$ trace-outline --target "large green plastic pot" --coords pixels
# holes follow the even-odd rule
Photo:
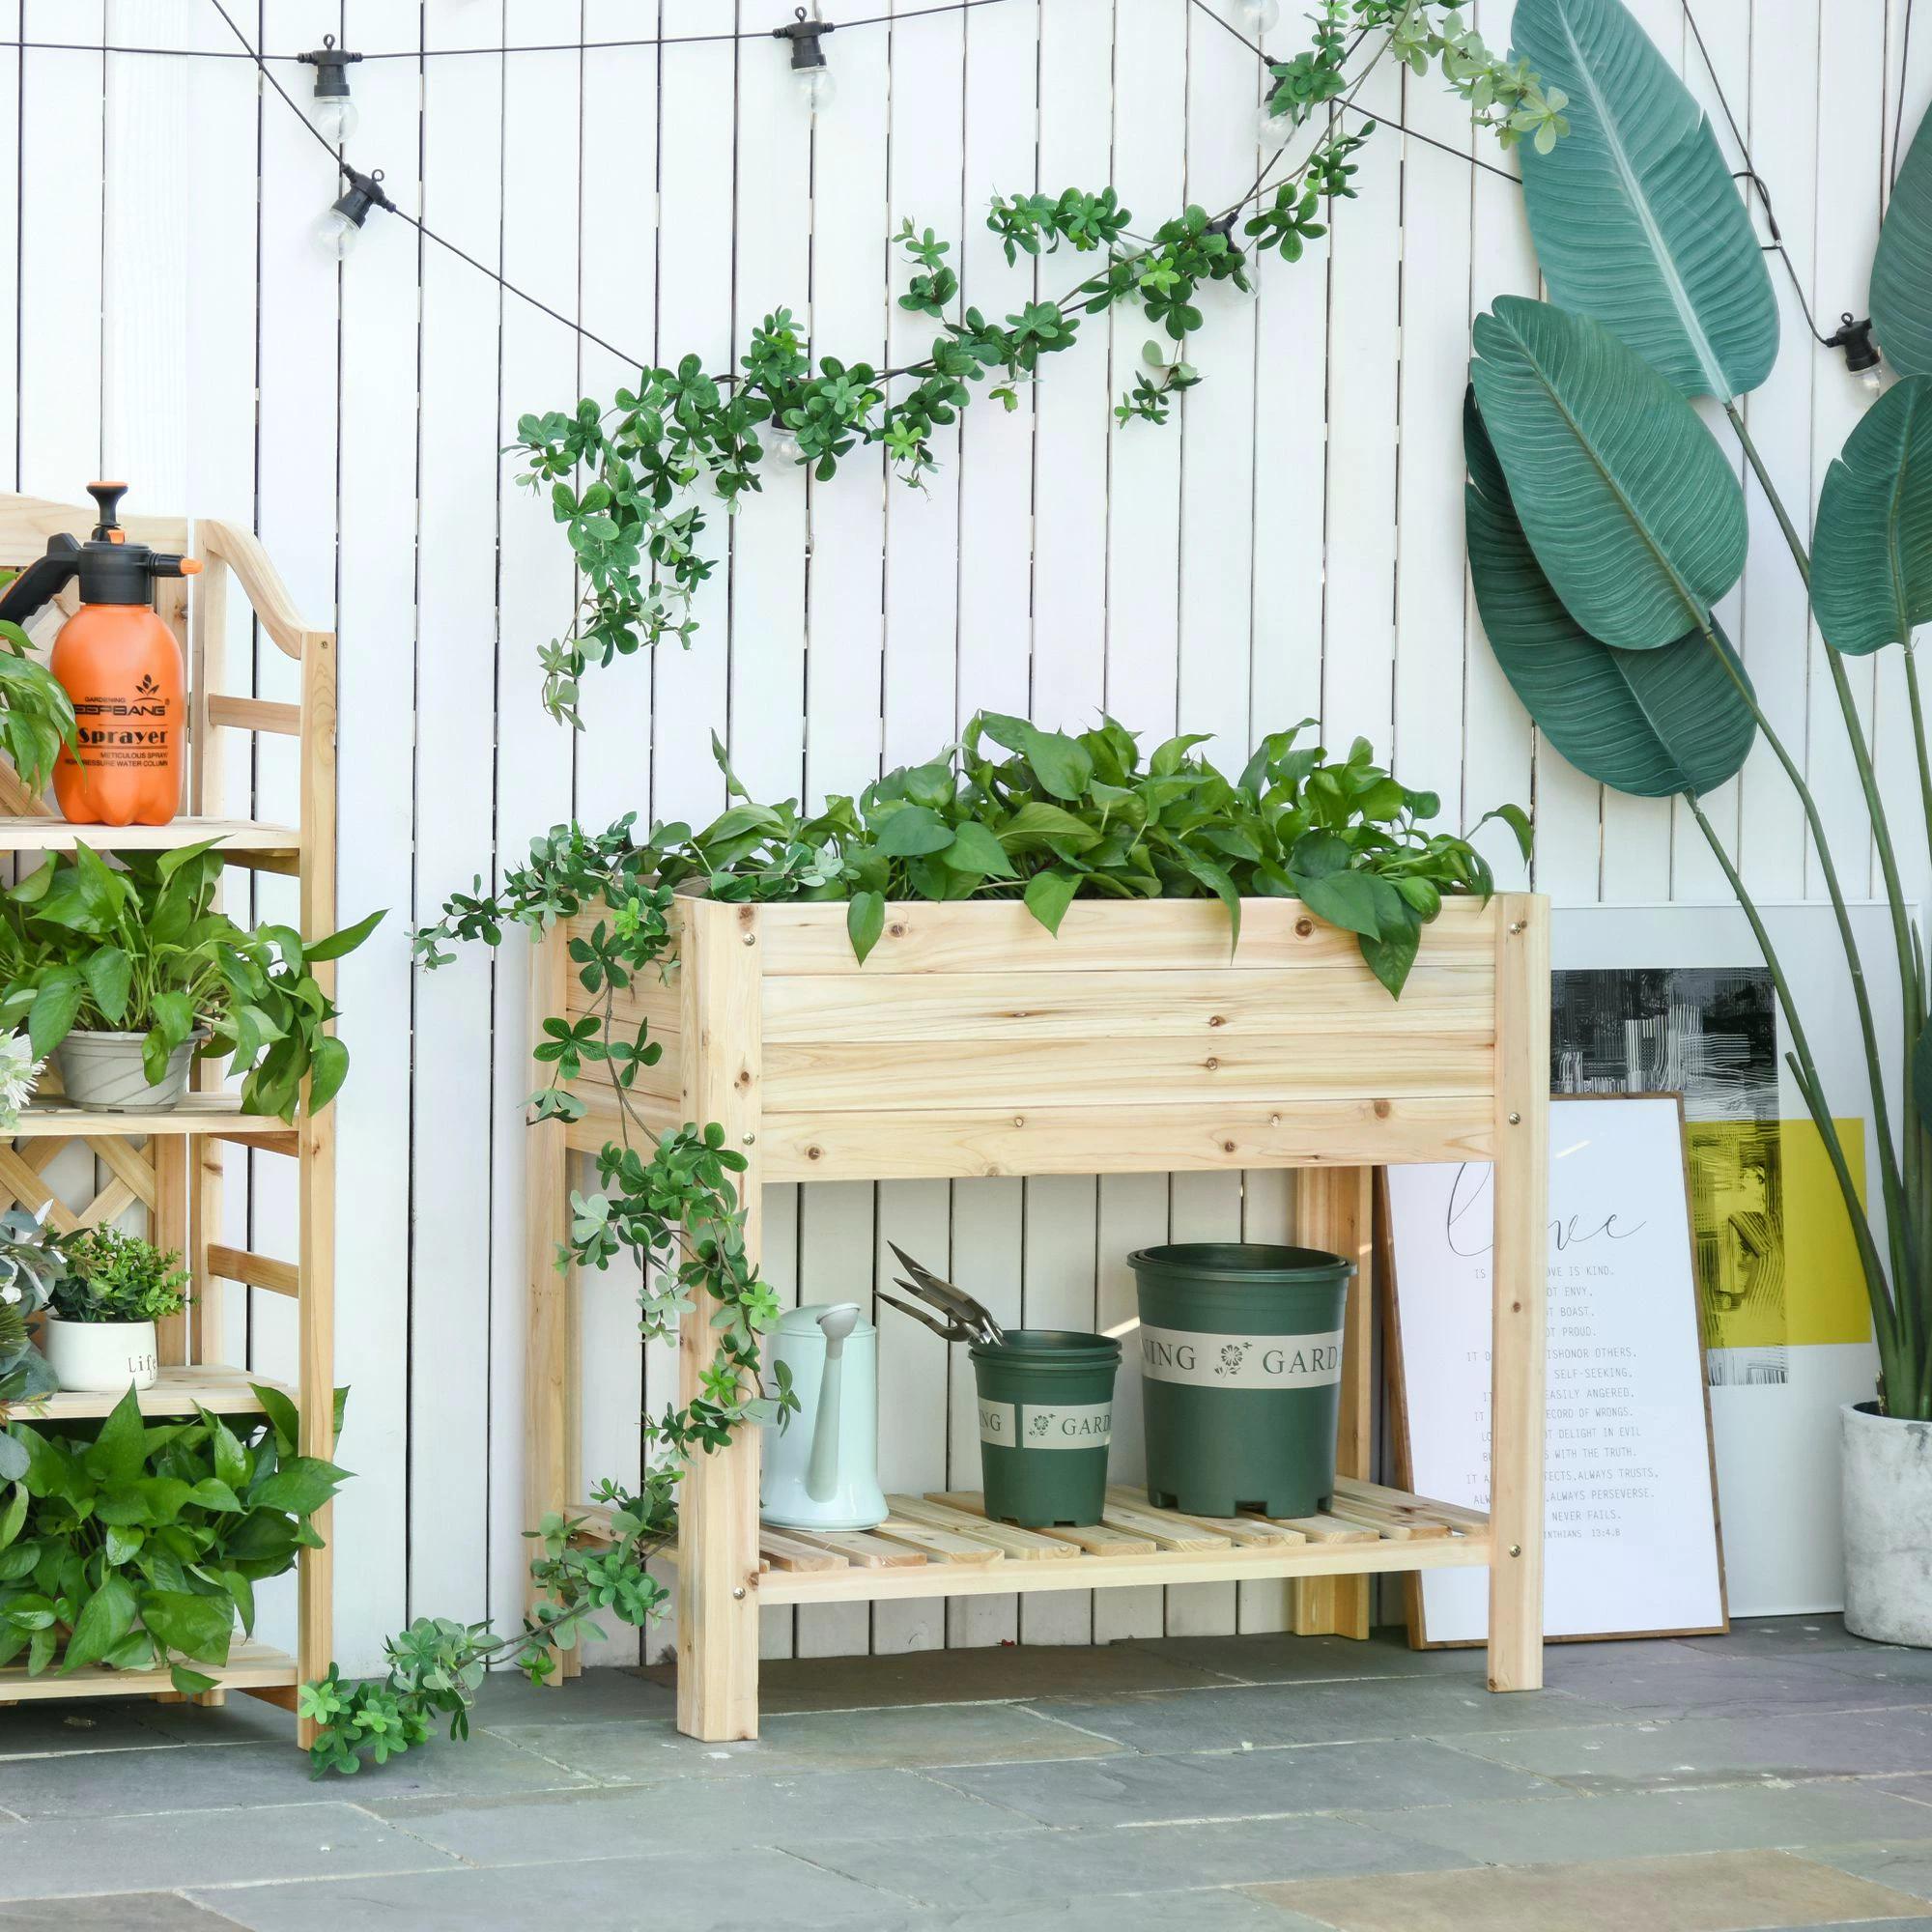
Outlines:
[[[988,1517],[1029,1527],[1096,1524],[1103,1511],[1112,1424],[1112,1404],[1122,1346],[1117,1340],[1092,1333],[1021,1329],[1009,1331],[1000,1345],[974,1344],[969,1350],[975,1368],[985,1505]]]
[[[1266,1243],[1177,1243],[1140,1250],[1128,1257],[1138,1284],[1148,1489],[1152,1502],[1192,1515],[1226,1517],[1249,1507],[1279,1518],[1307,1515],[1325,1505],[1333,1491],[1346,1293],[1354,1264],[1325,1252]]]

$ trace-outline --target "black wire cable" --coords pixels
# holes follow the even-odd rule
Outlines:
[[[1437,149],[1485,171],[1520,185],[1520,177],[1510,170],[1499,167],[1464,150],[1410,128],[1401,121],[1378,115],[1348,100],[1340,102],[1344,110],[1403,133],[1409,138]],[[1223,29],[1266,65],[1272,66],[1265,51],[1204,0],[1188,0],[1191,5]]]
[[[1773,237],[1765,251],[1776,253],[1785,267],[1809,331],[1818,344],[1828,347],[1840,346],[1819,330],[1803,282],[1796,266],[1784,244],[1768,187],[1756,170],[1749,150],[1718,73],[1689,0],[1680,0],[1681,7],[1746,167],[1733,176],[1750,182],[1763,204],[1767,224]]]
[[[1906,0],[1902,29],[1898,93],[1895,107],[1889,185],[1895,187],[1903,152],[1902,131],[1906,89],[1910,69],[1910,45],[1913,21],[1914,0]]]
[[[530,306],[614,355],[628,366],[643,370],[650,363],[630,355],[591,330],[509,281],[384,195],[378,205],[417,230],[421,236],[466,263]],[[210,0],[263,76],[342,172],[352,173],[326,136],[318,129],[249,42],[221,0]]]

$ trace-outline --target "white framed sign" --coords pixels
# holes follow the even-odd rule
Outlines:
[[[1714,1633],[1728,1629],[1697,1286],[1694,1278],[1681,1103],[1676,1095],[1555,1098],[1551,1106],[1546,1458],[1546,1634],[1552,1639]],[[1489,1501],[1492,1201],[1487,1162],[1390,1168],[1384,1182],[1390,1375],[1399,1484],[1423,1496],[1482,1509]],[[1488,1630],[1488,1572],[1440,1569],[1408,1578],[1411,1641],[1430,1646],[1482,1641]]]

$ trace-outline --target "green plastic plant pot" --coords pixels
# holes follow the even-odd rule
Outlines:
[[[1140,1250],[1128,1256],[1138,1286],[1148,1487],[1151,1502],[1195,1516],[1227,1517],[1250,1507],[1273,1517],[1298,1517],[1319,1510],[1331,1498],[1334,1481],[1345,1302],[1354,1264],[1325,1252],[1269,1244],[1180,1243]]]
[[[1088,1332],[1009,1330],[1000,1345],[974,1344],[969,1350],[975,1368],[985,1505],[988,1518],[1029,1527],[1096,1524],[1104,1507],[1115,1383],[1122,1350],[1119,1341]]]

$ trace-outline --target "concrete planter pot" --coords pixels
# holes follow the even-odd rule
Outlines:
[[[1932,1647],[1932,1423],[1881,1416],[1872,1402],[1845,1406],[1841,1411],[1841,1460],[1846,1626],[1861,1636],[1895,1644]]]
[[[148,1082],[142,1057],[145,1034],[75,1029],[52,1051],[68,1102],[80,1107],[131,1113],[168,1110],[181,1104],[198,1039],[185,1042],[171,1054],[162,1081],[153,1085]]]
[[[152,1387],[159,1378],[156,1321],[86,1322],[65,1321],[50,1314],[43,1320],[41,1345],[46,1360],[64,1392],[122,1394],[131,1385],[137,1390]]]

